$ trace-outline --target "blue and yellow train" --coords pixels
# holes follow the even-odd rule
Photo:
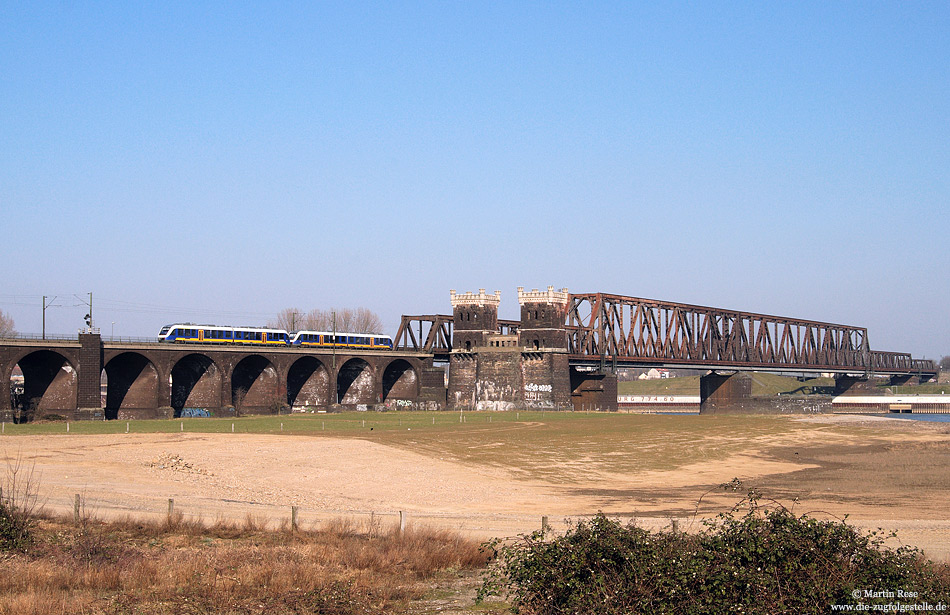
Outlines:
[[[280,329],[245,327],[234,327],[185,323],[165,325],[159,332],[158,341],[165,342],[215,344],[245,344],[265,346],[283,346],[317,348],[339,348],[373,350],[391,350],[393,346],[392,338],[386,335],[362,333],[311,331],[297,331],[293,333]]]

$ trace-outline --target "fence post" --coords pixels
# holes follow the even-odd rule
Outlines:
[[[169,497],[168,502],[168,508],[167,515],[169,524],[171,523],[174,515],[174,499]]]
[[[292,532],[298,532],[298,507],[294,505],[295,506],[291,506],[291,528]]]
[[[75,494],[74,511],[74,521],[76,525],[80,525],[81,511],[81,498],[80,494]]]
[[[406,522],[406,515],[405,511],[399,511],[399,522],[400,526],[399,531],[400,535],[404,534]]]
[[[542,521],[541,526],[542,532],[546,532],[550,529],[548,516],[544,515],[546,516],[542,516]]]

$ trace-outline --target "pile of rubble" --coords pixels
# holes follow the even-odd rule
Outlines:
[[[211,475],[211,473],[203,469],[195,467],[194,465],[184,460],[181,456],[164,452],[156,460],[149,463],[148,467],[159,469],[166,469],[174,471],[195,474]]]

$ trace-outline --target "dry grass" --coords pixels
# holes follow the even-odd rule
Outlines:
[[[246,518],[243,524],[218,520],[208,525],[176,517],[159,523],[131,519],[108,523],[86,518],[77,526],[58,518],[38,521],[34,545],[27,553],[9,553],[0,558],[0,614],[16,615],[70,613],[104,614],[137,613],[145,614],[356,613],[400,612],[426,591],[426,581],[445,572],[482,566],[486,557],[477,544],[451,532],[411,527],[401,534],[395,529],[338,520],[312,531],[264,531],[262,519]]]

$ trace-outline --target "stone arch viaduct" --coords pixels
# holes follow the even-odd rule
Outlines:
[[[432,367],[432,356],[416,352],[302,350],[290,348],[218,347],[198,344],[114,343],[102,340],[98,334],[87,332],[74,341],[8,340],[0,347],[0,381],[9,383],[14,366],[18,365],[24,376],[23,389],[18,396],[0,396],[0,414],[7,420],[20,420],[24,411],[32,418],[48,417],[125,419],[160,418],[195,415],[225,416],[236,413],[274,413],[296,409],[373,406],[379,404],[418,407],[444,390],[444,370]]]

